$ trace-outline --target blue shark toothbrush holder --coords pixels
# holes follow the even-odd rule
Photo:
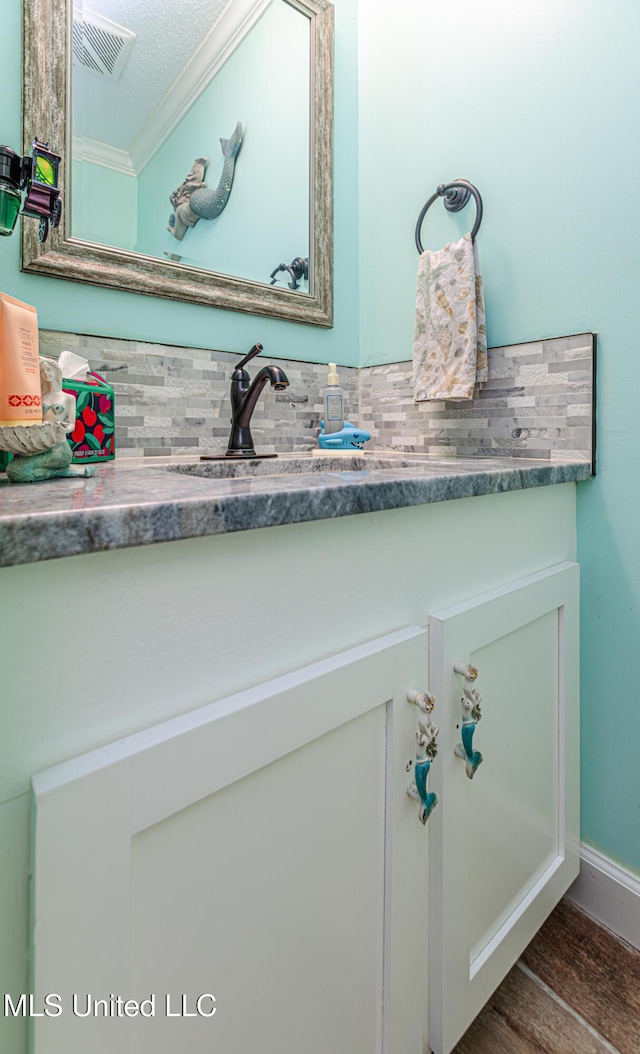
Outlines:
[[[361,429],[357,429],[354,425],[349,422],[345,421],[342,430],[328,434],[324,434],[324,420],[320,420],[321,429],[318,437],[318,441],[320,448],[330,450],[350,450],[352,449],[363,450],[365,442],[370,440],[371,437],[369,433]]]

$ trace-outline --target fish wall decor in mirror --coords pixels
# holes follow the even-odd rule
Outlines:
[[[174,211],[170,215],[167,229],[177,240],[182,241],[188,228],[194,227],[199,219],[215,219],[221,214],[227,204],[233,183],[236,158],[242,144],[242,123],[238,122],[232,136],[228,139],[220,139],[224,161],[224,166],[218,187],[214,190],[206,186],[204,179],[209,158],[203,157],[197,158],[185,180],[170,196],[170,201]]]

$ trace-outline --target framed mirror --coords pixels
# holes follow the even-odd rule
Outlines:
[[[23,142],[25,154],[35,136],[63,156],[60,180],[63,203],[62,223],[40,244],[37,224],[22,223],[22,267],[24,271],[322,326],[333,325],[333,7],[329,0],[31,0],[24,4]]]

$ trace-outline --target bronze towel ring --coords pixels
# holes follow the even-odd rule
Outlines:
[[[449,183],[439,185],[435,193],[431,196],[422,209],[418,218],[415,231],[415,240],[417,249],[420,254],[424,251],[420,238],[421,227],[425,216],[429,208],[439,197],[443,197],[445,207],[448,211],[455,212],[460,211],[467,203],[471,195],[474,197],[477,209],[476,221],[471,232],[471,239],[474,243],[481,224],[483,213],[483,206],[480,194],[476,188],[468,181],[463,178]]]

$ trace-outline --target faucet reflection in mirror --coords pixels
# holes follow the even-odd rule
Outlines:
[[[292,280],[288,284],[290,289],[295,290],[299,288],[298,283],[300,279],[308,280],[309,272],[309,259],[298,256],[289,265],[282,263],[271,272],[271,285],[275,284],[277,280],[277,275],[281,272],[288,272]]]

